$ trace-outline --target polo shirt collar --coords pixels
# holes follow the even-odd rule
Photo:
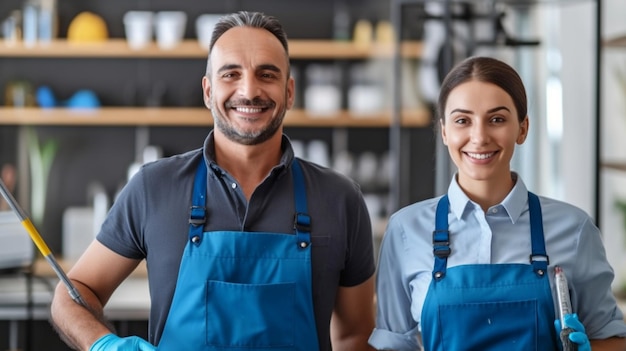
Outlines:
[[[216,161],[215,148],[214,132],[215,131],[211,130],[205,139],[203,146],[204,154],[207,163],[212,169],[222,171]],[[290,141],[288,137],[283,134],[282,137],[281,147],[282,151],[280,162],[277,166],[274,167],[274,170],[282,170],[286,169],[286,166],[291,164],[294,159],[294,152]]]

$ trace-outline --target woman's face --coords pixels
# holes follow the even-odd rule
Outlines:
[[[498,86],[490,83],[472,80],[459,85],[451,91],[446,102],[444,115],[441,127],[443,142],[448,148],[449,153],[458,170],[458,180],[459,184],[468,186],[474,182],[510,181],[510,164],[516,144],[523,144],[528,132],[528,118],[524,115],[524,121],[520,122],[511,96]]]

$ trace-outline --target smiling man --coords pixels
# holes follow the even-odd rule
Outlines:
[[[283,120],[294,99],[294,82],[290,74],[287,38],[277,19],[260,13],[240,12],[223,17],[214,28],[206,74],[202,81],[205,105],[211,110],[215,124],[202,148],[147,164],[131,179],[114,204],[96,239],[68,273],[92,311],[73,303],[62,285],[57,288],[52,307],[53,322],[67,343],[81,350],[164,350],[368,350],[367,339],[373,327],[374,256],[370,219],[358,184],[334,171],[294,157],[289,139],[283,132]],[[117,336],[101,321],[103,307],[117,287],[145,258],[147,265],[151,297],[151,308],[148,340]]]

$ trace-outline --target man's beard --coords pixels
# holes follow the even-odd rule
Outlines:
[[[280,128],[286,114],[286,109],[283,105],[281,111],[272,119],[271,123],[261,130],[249,132],[244,132],[236,129],[232,123],[224,116],[222,116],[220,111],[217,107],[214,99],[211,97],[211,109],[215,125],[229,140],[244,145],[257,145],[270,139]],[[227,101],[224,105],[225,110],[228,111],[232,105],[243,106],[269,108],[273,108],[276,104],[272,101],[266,101],[258,99],[251,100],[245,99],[234,101]]]

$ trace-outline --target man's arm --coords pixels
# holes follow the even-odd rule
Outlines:
[[[591,347],[593,351],[626,351],[626,338],[615,337],[611,337],[611,338],[599,340],[590,340]]]
[[[368,345],[368,339],[374,328],[374,276],[361,284],[353,287],[340,287],[337,296],[331,322],[331,335],[333,350],[340,351],[348,351],[375,350]]]
[[[75,286],[90,309],[88,309],[75,302],[70,296],[65,286],[61,283],[57,284],[51,306],[51,322],[64,341],[77,350],[88,350],[93,343],[104,335],[113,332],[107,324],[103,315],[103,307],[119,285],[138,265],[139,261],[126,258],[115,253],[95,240],[87,249],[68,273],[68,277]]]

